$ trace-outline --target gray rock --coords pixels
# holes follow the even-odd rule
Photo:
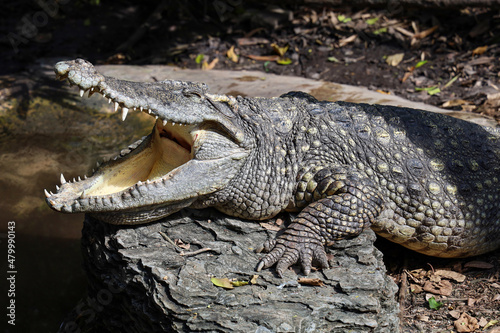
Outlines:
[[[269,237],[274,237],[275,232],[264,229],[259,223],[231,218],[212,210],[196,211],[186,210],[158,222],[142,226],[126,227],[106,224],[86,216],[82,238],[84,265],[89,279],[88,296],[73,311],[61,326],[60,333],[80,328],[82,332],[316,332],[395,332],[399,331],[398,308],[395,298],[396,285],[386,274],[381,253],[372,246],[376,236],[372,230],[366,230],[359,237],[338,242],[328,250],[333,256],[330,269],[312,272],[308,277],[320,279],[325,286],[310,286],[297,283],[297,272],[286,271],[282,280],[270,269],[260,272],[255,283],[231,289],[216,287],[211,281],[212,277],[249,281],[256,273],[254,268],[262,255],[254,252]],[[191,246],[183,252],[192,252],[205,248],[211,249],[194,255],[182,255],[161,233]]]

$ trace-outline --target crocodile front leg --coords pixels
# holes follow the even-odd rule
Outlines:
[[[290,266],[299,262],[305,275],[309,274],[313,263],[322,268],[328,268],[328,262],[324,246],[338,239],[356,236],[369,226],[382,210],[383,203],[380,197],[368,179],[360,178],[358,174],[349,172],[342,168],[316,168],[314,174],[304,187],[304,191],[309,190],[307,197],[314,201],[308,204],[297,216],[296,220],[279,236],[274,240],[268,240],[264,246],[264,251],[269,252],[258,264],[257,271],[271,266],[277,263],[276,272],[281,277],[284,271]]]

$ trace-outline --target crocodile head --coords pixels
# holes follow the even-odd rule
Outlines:
[[[89,94],[100,93],[114,105],[115,111],[121,108],[124,121],[130,109],[144,112],[157,119],[150,135],[137,142],[113,159],[102,164],[90,177],[67,182],[61,173],[61,185],[55,193],[45,191],[47,204],[55,210],[68,213],[89,213],[106,222],[117,224],[134,224],[154,221],[193,204],[201,196],[208,195],[225,187],[238,172],[249,153],[244,133],[234,117],[237,107],[236,100],[232,97],[208,94],[205,84],[176,81],[166,81],[150,83],[131,82],[103,76],[87,60],[78,60],[56,63],[55,70],[57,77],[79,87],[81,97],[87,90]]]

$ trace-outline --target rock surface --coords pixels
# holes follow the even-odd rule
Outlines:
[[[291,270],[286,272],[283,279],[278,278],[272,268],[256,274],[255,268],[260,256],[254,249],[276,234],[255,222],[235,219],[212,210],[195,211],[184,210],[157,223],[133,227],[123,227],[106,224],[87,216],[84,224],[82,243],[85,269],[89,280],[88,297],[81,301],[61,326],[60,332],[78,331],[87,332],[280,332],[393,332],[399,331],[398,306],[395,300],[396,285],[386,274],[381,253],[372,246],[376,236],[372,230],[366,230],[357,238],[340,241],[328,250],[331,254],[330,269],[312,272],[307,278],[322,280],[323,286],[300,285],[296,280],[302,276]],[[259,275],[254,283],[230,289],[215,286],[211,281],[211,277],[250,281],[253,275]],[[168,239],[189,244],[190,248],[182,250],[171,243]],[[210,248],[197,254],[188,253]]]

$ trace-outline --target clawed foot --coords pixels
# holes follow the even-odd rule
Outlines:
[[[275,240],[268,240],[264,245],[264,251],[269,252],[265,257],[260,260],[256,270],[260,271],[264,268],[270,267],[276,263],[276,272],[281,278],[284,271],[296,263],[300,263],[302,270],[305,275],[309,275],[313,263],[320,268],[328,268],[328,260],[323,246],[321,241],[310,235],[293,235],[289,233],[285,233]]]

